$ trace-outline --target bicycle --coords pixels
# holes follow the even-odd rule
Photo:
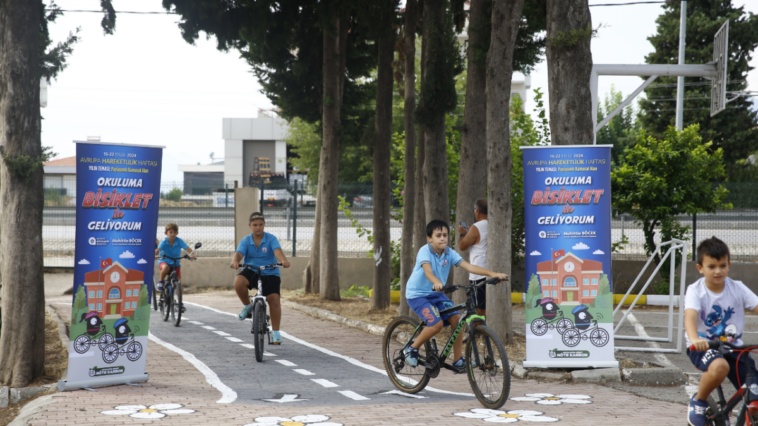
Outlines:
[[[450,293],[458,289],[465,289],[467,302],[439,311],[440,316],[464,308],[457,326],[453,331],[440,356],[435,337],[423,344],[419,351],[418,366],[412,367],[406,364],[404,349],[410,345],[426,326],[426,322],[420,322],[412,317],[402,316],[394,318],[387,327],[383,339],[384,365],[391,380],[398,389],[404,392],[414,394],[425,388],[431,378],[437,378],[441,367],[459,373],[452,365],[445,362],[465,324],[469,324],[465,349],[465,367],[471,387],[476,397],[486,408],[495,409],[502,407],[508,398],[510,387],[510,369],[504,346],[500,338],[485,323],[485,318],[476,314],[476,304],[473,298],[473,287],[488,285],[494,285],[502,280],[498,278],[493,278],[477,284],[446,286],[443,292]],[[475,327],[470,326],[472,322],[481,323]]]
[[[181,321],[182,307],[182,297],[181,282],[176,274],[176,270],[174,266],[169,265],[170,271],[167,277],[168,278],[164,285],[164,288],[159,301],[159,306],[163,320],[167,322],[170,315],[176,328],[179,326]],[[182,259],[193,261],[197,261],[186,254],[178,258],[174,258],[166,256],[160,257],[159,260],[166,259],[173,260],[175,263]],[[199,249],[203,243],[195,243],[195,250]]]
[[[264,336],[267,337],[268,345],[272,345],[268,321],[270,317],[266,312],[266,296],[263,296],[263,285],[261,272],[266,269],[273,269],[283,265],[279,263],[257,267],[245,264],[239,264],[240,267],[253,270],[258,275],[258,287],[256,296],[249,296],[251,304],[253,305],[253,310],[251,314],[252,318],[252,327],[251,332],[254,336],[255,358],[257,362],[262,362],[264,349]]]
[[[748,410],[748,405],[754,401],[758,401],[758,384],[746,385],[753,382],[753,373],[752,369],[748,368],[745,382],[730,399],[727,403],[725,399],[723,390],[721,384],[716,388],[718,397],[718,402],[709,395],[708,400],[709,407],[706,411],[706,424],[712,426],[727,426],[731,424],[729,418],[730,413],[744,398],[745,402],[738,412],[735,422],[735,426],[740,426],[749,425],[754,426],[758,425],[758,413],[751,415]],[[758,345],[748,345],[738,346],[725,341],[714,340],[709,342],[709,349],[717,350],[723,355],[733,352],[742,353],[738,356],[750,356],[751,352],[758,351]],[[689,350],[696,350],[693,344]]]

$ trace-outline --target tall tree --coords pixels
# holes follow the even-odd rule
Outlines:
[[[592,68],[592,59],[590,44],[593,33],[588,0],[547,0],[547,34],[548,40],[546,54],[548,70],[550,123],[553,145],[592,144],[594,139],[594,131],[592,113],[592,103],[590,87],[590,76]]]
[[[511,275],[511,180],[512,162],[509,131],[510,115],[509,106],[514,50],[521,19],[524,0],[493,0],[491,39],[486,64],[487,88],[487,132],[488,184],[489,193],[488,202],[488,239],[487,264],[489,269]],[[513,341],[511,310],[511,288],[510,281],[505,281],[496,286],[487,288],[487,301],[488,323],[507,345]]]
[[[729,18],[727,84],[727,92],[745,91],[747,87],[746,76],[753,68],[749,66],[753,51],[758,47],[758,16],[733,6],[731,0],[716,1],[710,0],[689,0],[687,7],[687,23],[685,64],[704,64],[713,60],[713,37],[725,21]],[[750,107],[750,98],[742,97],[730,102],[724,111],[710,118],[710,82],[704,78],[687,78],[685,80],[684,127],[694,124],[700,124],[700,134],[704,141],[713,141],[712,149],[723,148],[724,161],[728,166],[758,150],[758,112]],[[663,138],[667,128],[675,123],[676,77],[662,77],[646,91],[647,98],[640,101],[642,127],[656,138]],[[665,4],[663,13],[657,19],[657,33],[647,38],[656,50],[646,57],[646,63],[657,64],[677,63],[680,15],[680,2]]]
[[[427,243],[426,230],[427,219],[425,206],[424,169],[426,147],[425,127],[423,123],[417,120],[418,124],[417,152],[416,165],[416,190],[415,203],[414,226],[414,251],[417,253],[419,249]],[[423,87],[426,64],[426,56],[428,41],[422,37],[421,44],[420,79],[420,86]],[[423,9],[417,10],[417,14],[421,15],[423,20]],[[416,111],[413,112],[415,117]]]

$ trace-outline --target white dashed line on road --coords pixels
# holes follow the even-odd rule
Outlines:
[[[255,349],[254,345],[250,344],[241,344],[241,346],[242,346],[249,349]],[[264,351],[263,355],[266,356],[275,356],[277,355]]]
[[[295,369],[292,371],[294,371],[300,374],[305,375],[315,375],[315,373],[313,373],[307,370],[301,369]]]
[[[233,342],[237,343],[242,342],[242,340],[234,337],[227,337],[225,338]]]
[[[336,384],[325,379],[310,379],[315,382],[319,384],[324,387],[329,388],[335,387],[339,387],[340,386]]]
[[[397,395],[410,398],[419,399],[425,399],[429,397],[415,394],[410,394],[396,390],[391,390],[393,391],[383,392],[383,394]]]
[[[231,335],[227,333],[222,331],[215,331],[213,332],[221,336],[229,336]]]
[[[202,322],[194,321],[188,321],[191,323],[197,325],[203,325],[203,323]]]
[[[636,318],[631,312],[627,317],[627,318],[632,325],[633,325],[636,332],[639,336],[644,338],[648,338],[649,336],[640,322]],[[668,367],[672,368],[676,368],[674,364],[662,353],[654,353],[653,356],[658,362]],[[649,346],[655,349],[659,349],[662,347],[656,342],[648,342]]]
[[[352,391],[346,390],[348,391],[337,391],[344,396],[353,400],[359,401],[366,400],[370,400],[370,398],[365,397],[356,393]]]
[[[203,326],[201,327],[209,330],[215,330],[215,328],[211,326]]]
[[[285,366],[291,367],[295,367],[298,365],[286,360],[277,360],[275,361]]]

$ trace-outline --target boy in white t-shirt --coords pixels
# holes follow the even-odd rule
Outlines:
[[[711,392],[728,377],[737,390],[745,382],[748,368],[756,372],[755,364],[750,356],[743,356],[738,359],[736,354],[731,353],[724,355],[708,347],[708,340],[721,340],[740,345],[745,323],[745,308],[758,314],[758,297],[740,281],[734,281],[727,277],[730,265],[729,247],[715,236],[700,243],[697,249],[697,269],[704,276],[687,288],[685,300],[685,335],[688,349],[693,344],[696,350],[687,350],[688,355],[695,366],[703,372],[697,393],[690,400],[688,414],[688,424],[695,426],[702,426],[706,425],[705,412],[708,407],[707,399]],[[758,408],[758,401],[750,404],[751,413]]]

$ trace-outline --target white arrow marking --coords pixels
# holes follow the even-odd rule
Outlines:
[[[397,390],[394,390],[386,392],[382,393],[384,394],[390,394],[402,396],[411,398],[422,399],[428,398],[429,397],[418,395],[405,393]]]
[[[298,399],[296,398],[300,395],[296,394],[285,394],[279,399],[263,399],[263,401],[281,403],[291,402],[308,401],[305,399]]]
[[[363,396],[356,393],[352,391],[346,390],[348,391],[337,391],[341,394],[351,399],[360,401],[361,400],[369,400],[369,398]]]

